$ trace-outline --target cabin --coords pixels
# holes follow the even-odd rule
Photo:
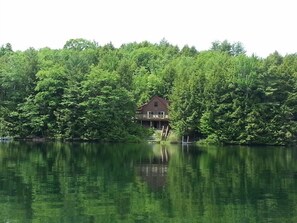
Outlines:
[[[155,95],[152,99],[145,104],[141,106],[137,109],[136,116],[136,120],[142,125],[146,127],[151,127],[157,129],[162,129],[162,127],[166,128],[169,124],[169,120],[168,111],[169,102],[166,99],[156,96]]]

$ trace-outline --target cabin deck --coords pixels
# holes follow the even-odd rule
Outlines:
[[[168,115],[151,114],[147,115],[148,114],[136,114],[136,119],[141,120],[146,120],[159,121],[157,120],[167,121],[169,120]]]

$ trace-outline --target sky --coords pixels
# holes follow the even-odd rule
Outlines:
[[[148,41],[154,43],[158,43],[164,38],[170,43],[181,48],[185,45],[193,46],[199,51],[210,49],[212,42],[217,41],[241,42],[249,55],[254,54],[260,57],[265,57],[276,51],[283,55],[297,52],[297,31],[296,27],[297,17],[296,9],[297,1],[293,0],[0,0],[0,45],[11,43],[14,50],[25,50],[31,47],[37,49],[45,47],[49,47],[53,49],[62,48],[68,39],[82,38],[97,42],[101,45],[111,43],[118,48],[124,43]]]

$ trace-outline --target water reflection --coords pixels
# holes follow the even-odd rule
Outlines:
[[[144,182],[145,181],[150,188],[155,191],[157,190],[164,189],[166,182],[168,168],[168,164],[170,156],[169,149],[165,146],[156,146],[156,144],[153,148],[154,157],[149,157],[149,159],[143,160],[138,164],[136,165],[136,169],[137,173],[141,178]]]
[[[150,145],[109,145],[87,144],[35,143],[0,143],[0,222],[297,222],[297,154],[296,149],[284,148],[210,147],[204,148],[172,146]]]

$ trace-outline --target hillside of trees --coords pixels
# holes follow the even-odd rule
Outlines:
[[[63,49],[42,48],[38,50],[31,48],[25,51],[13,51],[13,47],[9,44],[2,45],[0,49],[0,136],[31,137],[41,137],[61,139],[80,139],[106,141],[134,141],[145,137],[145,132],[134,120],[135,109],[155,95],[169,99],[171,126],[180,135],[194,135],[211,142],[242,144],[264,144],[283,145],[295,143],[297,134],[297,54],[281,56],[276,51],[266,58],[246,55],[241,43],[214,42],[208,51],[199,52],[193,47],[185,46],[181,49],[163,40],[156,44],[146,42],[125,44],[116,49],[112,44],[101,46],[95,42],[82,39],[72,39],[66,42]]]

